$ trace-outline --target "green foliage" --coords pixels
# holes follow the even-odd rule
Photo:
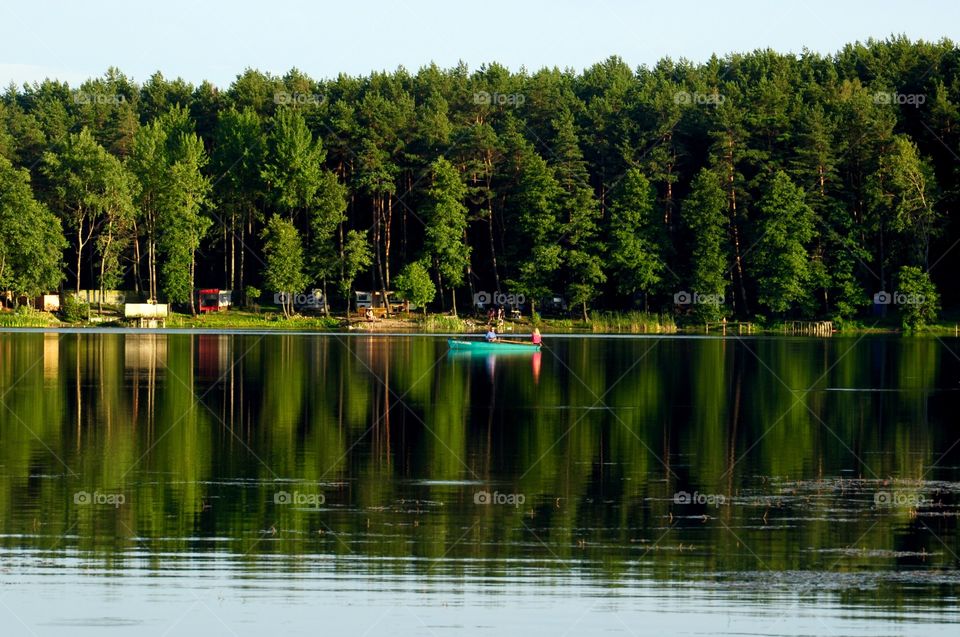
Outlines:
[[[353,282],[360,272],[369,268],[373,261],[373,253],[365,232],[354,230],[349,230],[344,241],[341,269],[340,287],[341,293],[347,298],[348,312]]]
[[[252,329],[257,328],[275,330],[321,330],[325,331],[334,330],[342,327],[342,320],[331,317],[321,316],[304,316],[298,315],[286,317],[277,313],[243,310],[232,310],[228,312],[215,312],[206,314],[194,315],[174,313],[168,320],[168,326],[180,328],[233,329],[237,328]]]
[[[467,208],[463,203],[466,196],[466,188],[456,167],[443,157],[439,157],[432,165],[433,183],[427,191],[427,204],[425,208],[425,251],[432,260],[439,276],[444,284],[450,287],[454,314],[456,314],[455,289],[463,284],[470,256],[470,247],[464,242],[467,226]]]
[[[898,135],[893,138],[890,150],[882,155],[878,171],[871,177],[870,184],[875,206],[887,217],[893,230],[901,233],[905,255],[912,263],[927,266],[929,262],[929,249],[932,238],[939,234],[940,215],[936,209],[938,195],[932,166],[920,154],[916,145],[906,135]]]
[[[929,274],[914,266],[904,266],[898,272],[896,285],[897,305],[900,314],[902,327],[907,331],[912,331],[921,329],[936,321],[940,306],[940,298],[936,288],[930,279]]]
[[[557,203],[559,217],[563,226],[563,259],[568,296],[572,303],[581,307],[583,320],[588,321],[588,305],[599,293],[599,286],[607,280],[602,268],[602,255],[605,247],[598,235],[599,206],[589,183],[589,174],[581,151],[572,116],[569,112],[564,111],[552,124],[555,130],[553,153],[556,159],[555,175],[562,194]]]
[[[646,178],[638,169],[629,169],[614,198],[610,210],[610,237],[611,241],[610,260],[616,274],[618,288],[621,293],[630,294],[641,292],[646,295],[652,292],[661,281],[665,266],[662,255],[665,240],[662,223],[656,217],[654,210],[657,194]]]
[[[133,194],[137,186],[120,161],[99,145],[86,128],[79,133],[68,135],[56,152],[47,152],[44,156],[43,172],[52,185],[52,200],[65,225],[75,238],[77,258],[75,271],[76,288],[79,292],[83,251],[94,239],[97,250],[101,257],[100,284],[115,282],[119,276],[119,255],[129,235],[133,217]]]
[[[15,168],[5,157],[0,156],[0,289],[13,291],[15,295],[33,296],[56,289],[63,277],[62,252],[67,244],[62,231],[60,222],[45,206],[34,199],[28,171]]]
[[[193,132],[190,117],[182,108],[174,107],[140,129],[134,137],[133,150],[129,164],[140,185],[136,201],[140,213],[137,223],[145,235],[150,296],[155,299],[161,289],[168,301],[193,304],[195,254],[212,223],[200,211],[208,204],[211,185],[210,178],[204,174],[208,160],[202,140]],[[161,261],[159,276],[155,267]]]
[[[17,306],[13,312],[0,310],[0,327],[20,328],[25,327],[50,327],[56,325],[57,321],[48,313],[36,310],[28,306]]]
[[[315,140],[302,115],[293,109],[280,108],[273,119],[273,126],[267,138],[267,149],[265,162],[261,174],[267,190],[279,209],[291,212],[312,206],[320,188],[324,173],[323,164],[326,154],[321,142]]]
[[[63,321],[70,323],[78,323],[87,321],[90,315],[90,306],[76,295],[70,294],[63,294],[60,310],[60,316]]]
[[[441,315],[426,315],[418,323],[419,329],[425,332],[438,333],[462,333],[468,331],[468,324],[462,319],[455,316]]]
[[[422,309],[425,316],[427,304],[433,301],[436,295],[436,289],[426,266],[420,262],[414,262],[404,267],[394,281],[394,286],[403,298]]]
[[[677,327],[672,316],[668,314],[654,314],[643,312],[594,312],[590,322],[590,328],[593,332],[604,333],[676,333]]]
[[[343,265],[335,240],[337,230],[346,220],[346,211],[348,199],[348,190],[331,171],[324,171],[319,177],[316,195],[312,204],[311,218],[312,242],[311,258],[313,271],[317,279],[324,280],[335,277],[339,266]]]
[[[275,215],[269,221],[264,231],[264,253],[266,261],[266,267],[263,272],[264,280],[270,290],[285,294],[282,305],[285,317],[293,315],[293,295],[302,290],[309,283],[304,271],[303,246],[293,223]]]
[[[247,307],[257,308],[261,294],[261,290],[255,286],[249,285],[244,288],[244,301]]]
[[[689,233],[691,259],[688,292],[718,300],[725,299],[727,294],[728,258],[725,247],[727,234],[725,212],[727,204],[725,194],[715,173],[707,169],[702,169],[695,178],[691,186],[691,192],[683,202],[681,210],[683,222]],[[718,320],[725,314],[721,303],[698,303],[693,306],[695,315],[702,321]]]
[[[191,302],[196,282],[242,290],[249,284],[265,288],[259,265],[265,259],[263,231],[274,214],[291,221],[303,243],[303,268],[309,279],[349,297],[355,281],[385,290],[404,265],[427,258],[439,291],[454,303],[469,274],[473,288],[525,295],[533,312],[543,299],[560,295],[585,318],[591,307],[626,308],[640,294],[648,308],[667,307],[678,290],[725,298],[725,305],[695,304],[688,310],[698,320],[715,320],[730,310],[747,319],[756,311],[774,318],[857,317],[870,297],[863,290],[889,289],[891,274],[908,265],[931,271],[948,299],[958,296],[949,275],[959,231],[946,214],[956,206],[953,157],[945,150],[960,148],[960,71],[947,63],[956,45],[893,39],[849,46],[835,56],[779,54],[770,50],[718,57],[702,65],[667,61],[637,71],[613,57],[579,73],[549,69],[515,74],[496,64],[471,72],[463,67],[314,80],[295,70],[281,77],[247,69],[225,90],[155,75],[139,86],[115,68],[74,88],[54,81],[11,89],[0,98],[0,154],[14,170],[28,170],[33,197],[57,216],[69,246],[36,257],[37,269],[45,273],[60,254],[71,286],[142,288],[149,297]],[[33,206],[15,205],[40,221],[34,225],[55,244],[57,232]],[[906,105],[880,98],[908,87],[926,102]],[[483,93],[517,97],[516,104],[480,103],[463,97]],[[79,98],[90,94],[123,96],[116,104],[88,104]],[[322,103],[277,100],[283,94],[325,95]],[[16,181],[7,174],[4,196],[26,202]],[[40,240],[9,228],[24,245]],[[7,239],[5,251],[26,253]]]
[[[552,290],[551,285],[555,273],[559,270],[561,262],[561,249],[557,242],[559,226],[556,214],[557,202],[562,194],[558,183],[551,173],[547,164],[528,144],[523,143],[519,145],[520,156],[517,167],[519,172],[518,185],[510,203],[516,212],[517,224],[514,232],[520,244],[516,274],[506,282],[517,294],[524,294],[530,301],[533,309],[537,300],[549,295]]]
[[[774,175],[758,205],[757,237],[748,260],[757,283],[759,302],[774,312],[783,313],[795,305],[808,306],[811,302],[809,282],[811,277],[809,256],[805,245],[813,238],[813,211],[806,202],[804,192],[782,171]]]
[[[161,264],[162,291],[171,302],[193,302],[194,278],[194,256],[212,223],[210,219],[201,215],[201,207],[205,205],[210,188],[209,180],[200,172],[207,160],[202,142],[195,134],[182,134],[176,145],[175,159],[170,169],[163,197],[164,204],[157,222],[159,249],[164,258]]]

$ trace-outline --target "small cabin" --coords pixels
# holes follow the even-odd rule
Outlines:
[[[48,312],[56,312],[60,310],[60,296],[57,294],[45,294],[37,296],[34,300],[35,309]]]
[[[225,310],[232,306],[232,290],[208,289],[200,289],[198,292],[198,308],[201,313],[206,313],[217,312]]]
[[[391,313],[403,313],[409,311],[409,303],[402,301],[397,301],[392,298],[395,293],[394,291],[387,291],[385,297],[382,291],[355,291],[356,307],[357,314],[361,316],[366,316],[369,309],[373,316],[378,317],[386,315],[388,306]]]

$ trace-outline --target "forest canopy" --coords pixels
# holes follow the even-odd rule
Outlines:
[[[953,219],[960,143],[960,51],[948,40],[933,43],[897,38],[848,45],[836,54],[783,54],[768,50],[712,58],[703,64],[667,59],[634,69],[615,56],[582,71],[551,69],[511,71],[495,63],[470,72],[465,65],[316,80],[295,69],[280,77],[248,68],[227,88],[166,78],[159,72],[139,84],[115,68],[76,87],[52,80],[7,89],[0,100],[0,282],[20,295],[55,289],[129,289],[162,301],[189,304],[199,286],[272,291],[270,285],[320,286],[343,305],[354,287],[384,291],[397,287],[435,291],[434,310],[464,309],[479,293],[523,295],[531,307],[558,297],[584,317],[591,308],[668,310],[700,316],[826,318],[862,316],[873,306],[907,298],[897,283],[927,290],[945,305],[956,304],[959,228]]]

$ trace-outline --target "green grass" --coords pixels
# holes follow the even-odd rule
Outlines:
[[[461,333],[469,331],[469,324],[464,320],[460,318],[446,315],[428,315],[426,318],[420,317],[417,324],[420,329],[426,332],[453,333]]]
[[[674,333],[678,330],[672,316],[667,314],[655,314],[643,312],[632,311],[630,312],[596,312],[591,316],[591,320],[585,327],[595,333]]]
[[[167,327],[221,329],[239,329],[314,330],[335,330],[343,327],[344,323],[342,318],[319,316],[294,316],[286,319],[280,311],[272,311],[256,312],[232,309],[227,311],[193,316],[186,314],[173,313],[167,320]]]
[[[27,307],[22,306],[13,311],[4,311],[0,312],[0,327],[53,327],[59,325],[59,321],[52,315],[48,313],[35,310]]]

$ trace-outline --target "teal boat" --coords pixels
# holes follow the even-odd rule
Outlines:
[[[466,340],[449,338],[448,343],[450,350],[461,351],[473,351],[487,353],[507,352],[516,353],[525,352],[534,353],[540,351],[542,345],[526,342],[507,340],[488,341],[484,340]]]

